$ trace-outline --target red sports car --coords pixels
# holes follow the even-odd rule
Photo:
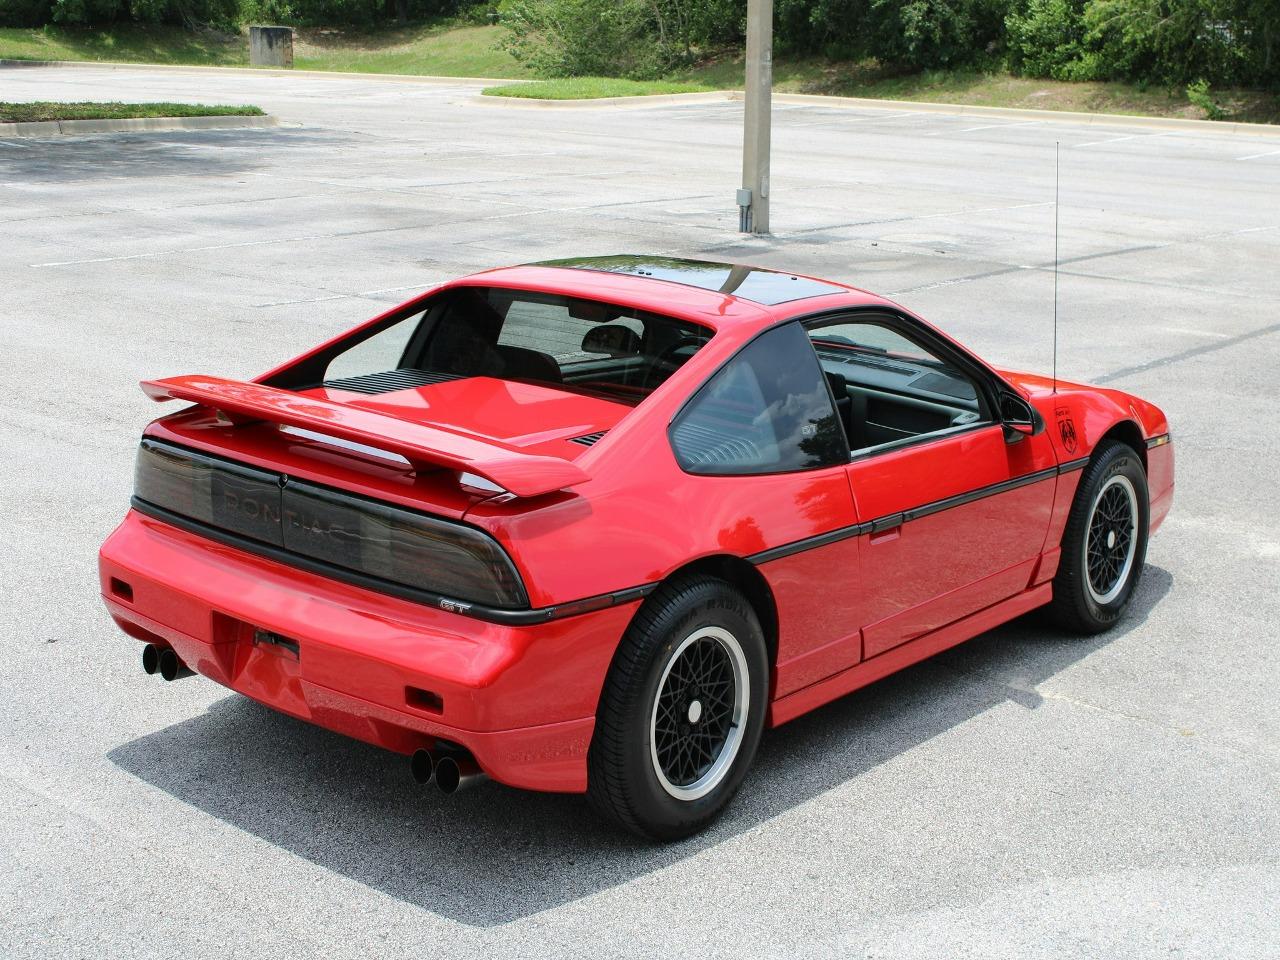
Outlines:
[[[525,789],[584,793],[619,825],[660,840],[685,836],[712,821],[741,784],[765,727],[777,725],[1034,608],[1048,605],[1064,628],[1101,632],[1123,615],[1143,566],[1147,539],[1171,507],[1174,459],[1166,418],[1156,406],[1128,394],[996,369],[896,303],[842,284],[751,267],[661,258],[621,256],[542,263],[480,273],[436,288],[247,383],[192,375],[143,383],[150,397],[194,403],[147,426],[138,455],[132,509],[100,550],[101,594],[120,628],[144,643],[143,668],[171,679],[197,672],[280,711],[412,757],[413,774],[450,792],[482,775]]]

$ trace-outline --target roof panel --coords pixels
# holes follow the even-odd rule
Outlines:
[[[641,277],[681,284],[770,306],[808,298],[848,292],[848,288],[838,284],[751,266],[687,259],[637,255],[561,259],[529,265],[537,266],[597,271]]]

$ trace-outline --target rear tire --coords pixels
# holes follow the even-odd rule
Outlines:
[[[1084,634],[1096,634],[1113,626],[1123,616],[1141,575],[1147,546],[1149,517],[1149,499],[1145,470],[1137,453],[1128,445],[1115,441],[1103,441],[1085,467],[1063,535],[1059,567],[1054,580],[1051,615],[1064,628]]]
[[[648,838],[667,841],[691,835],[711,824],[736,792],[755,755],[763,727],[768,689],[768,658],[762,630],[751,605],[726,582],[700,575],[664,586],[648,600],[625,633],[606,678],[588,758],[588,800],[601,815],[628,830]]]

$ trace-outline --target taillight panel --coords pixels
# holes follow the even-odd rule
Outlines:
[[[511,559],[493,537],[473,527],[262,470],[146,438],[138,453],[135,481],[136,500],[200,523],[287,551],[292,554],[394,584],[500,609],[517,610],[528,606],[527,593]]]
[[[410,586],[504,608],[527,606],[525,591],[511,561],[497,542],[479,530],[398,507],[291,480],[284,486],[282,499],[284,548],[309,557]]]
[[[279,475],[150,440],[144,440],[139,450],[135,470],[135,495],[146,501],[194,520],[276,546],[283,546],[281,526],[281,479]]]

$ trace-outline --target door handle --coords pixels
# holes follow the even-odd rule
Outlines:
[[[900,536],[904,517],[903,513],[880,518],[872,522],[869,539],[870,543],[884,542],[896,539]]]

